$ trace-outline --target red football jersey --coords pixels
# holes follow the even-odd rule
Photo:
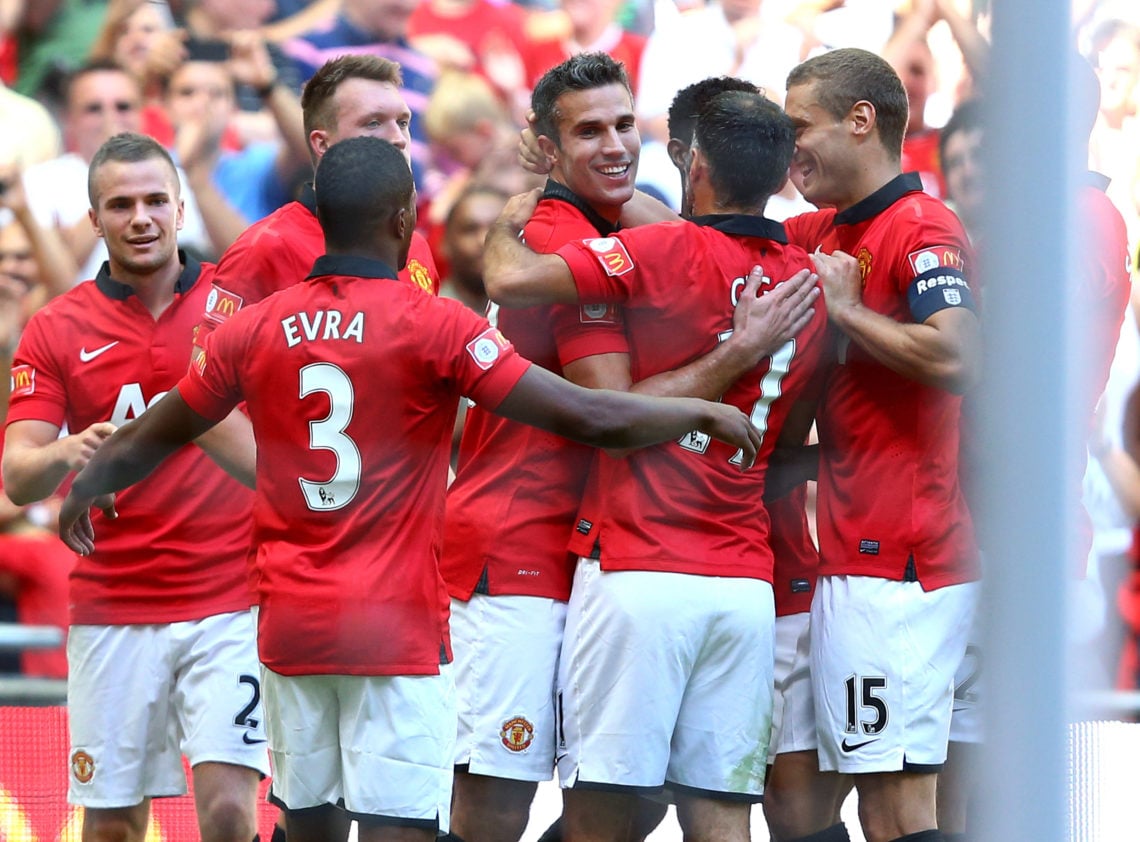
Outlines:
[[[418,3],[408,22],[408,37],[413,40],[422,36],[449,35],[470,48],[474,63],[469,70],[482,76],[498,87],[494,66],[505,61],[522,62],[518,47],[527,41],[525,13],[523,9],[509,0],[476,0],[461,11],[456,5],[449,9],[459,13],[442,14],[429,2]]]
[[[901,160],[901,169],[905,172],[917,172],[922,181],[924,191],[933,197],[941,199],[946,196],[946,188],[940,157],[940,129],[928,128],[907,134],[904,139]]]
[[[771,521],[770,544],[774,558],[774,572],[773,585],[776,616],[786,616],[809,611],[818,575],[819,555],[811,536],[806,510],[807,484],[798,487],[784,497],[766,504]]]
[[[567,600],[575,561],[566,548],[595,450],[550,433],[497,416],[478,405],[469,408],[460,446],[457,476],[448,493],[444,548],[441,567],[452,597],[467,600],[485,575],[482,588],[489,594],[529,595]],[[560,375],[564,364],[593,354],[629,352],[620,311],[614,306],[562,306],[499,310],[498,327],[523,356]],[[523,233],[526,243],[537,252],[548,253],[568,242],[608,232],[612,227],[559,184],[552,181]]]
[[[70,579],[70,619],[73,624],[127,624],[179,622],[249,608],[252,598],[246,583],[246,562],[252,493],[218,469],[196,445],[186,445],[148,477],[116,495],[117,519],[108,520],[97,510],[92,513],[96,547],[92,555],[78,557]],[[96,422],[123,424],[136,417],[174,386],[187,370],[192,336],[210,290],[214,266],[185,257],[174,300],[156,321],[128,287],[109,278],[106,262],[97,279],[80,284],[32,316],[14,358],[8,422],[35,419],[79,432]]]
[[[588,556],[598,549],[603,570],[636,569],[773,580],[773,556],[768,542],[769,518],[762,501],[766,463],[791,404],[811,380],[820,352],[827,317],[820,307],[808,327],[729,389],[722,399],[743,410],[766,435],[755,466],[740,472],[738,451],[699,432],[616,459],[599,453],[569,546],[576,555]],[[759,263],[771,281],[782,281],[811,264],[804,250],[786,244],[781,224],[757,217],[728,215],[640,227],[605,238],[572,243],[556,251],[570,265],[582,301],[621,301],[631,347],[631,371],[634,382],[684,365],[709,352],[732,329],[734,306],[751,268]]]
[[[459,395],[469,395],[487,407],[496,407],[530,366],[495,329],[456,301],[435,298],[394,280],[397,275],[384,264],[362,258],[326,255],[318,259],[308,279],[228,319],[208,340],[204,354],[178,386],[188,404],[205,417],[219,419],[244,399],[258,443],[257,486],[253,531],[259,591],[258,643],[261,662],[281,674],[434,674],[450,653],[447,625],[449,599],[438,566],[451,435]]]
[[[638,89],[640,64],[647,40],[645,36],[614,28],[611,42],[591,45],[590,49],[604,52],[623,64],[635,97]],[[526,43],[522,50],[526,76],[528,86],[533,89],[539,80],[547,71],[575,55],[568,47],[567,43],[559,38]]]
[[[864,575],[896,580],[916,579],[928,590],[976,579],[980,575],[973,524],[959,484],[958,465],[961,397],[902,376],[881,365],[853,342],[839,340],[838,361],[824,389],[817,422],[822,450],[818,497],[818,530],[822,575]],[[970,306],[972,300],[966,276],[970,261],[969,241],[958,219],[942,202],[924,193],[918,175],[908,172],[839,215],[830,209],[788,221],[789,236],[805,248],[840,249],[857,257],[864,280],[863,304],[900,322],[921,322],[944,306]]]
[[[214,294],[209,297],[195,343],[199,348],[204,345],[206,335],[239,309],[261,300],[304,279],[311,271],[315,260],[325,252],[324,236],[315,212],[315,196],[307,186],[301,200],[289,203],[249,226],[225,252],[219,261],[214,281]],[[407,265],[399,274],[400,280],[438,296],[440,279],[427,241],[418,232],[413,234]]]

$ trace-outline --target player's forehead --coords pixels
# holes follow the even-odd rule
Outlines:
[[[126,72],[115,69],[101,69],[82,74],[71,83],[69,102],[73,110],[82,110],[88,103],[118,100],[126,100],[135,105],[140,98],[137,85]]]
[[[104,205],[109,202],[161,196],[174,200],[179,196],[179,183],[176,173],[165,159],[156,156],[137,161],[107,161],[100,165],[95,173],[94,184],[99,204]]]
[[[557,98],[557,111],[560,116],[560,128],[565,131],[584,125],[614,125],[634,118],[633,104],[628,90],[620,82],[583,90],[568,91]]]
[[[784,110],[796,125],[804,125],[821,120],[827,113],[820,101],[817,81],[810,81],[790,86],[787,91],[785,99]]]
[[[349,78],[339,85],[334,96],[335,108],[339,120],[355,121],[367,117],[377,117],[385,119],[397,119],[403,117],[410,117],[410,110],[395,83],[359,78]]]

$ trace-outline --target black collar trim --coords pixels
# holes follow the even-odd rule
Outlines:
[[[713,228],[726,234],[762,238],[768,239],[781,244],[787,244],[788,240],[783,224],[765,217],[745,214],[711,214],[693,217],[691,221],[695,224]]]
[[[135,294],[134,289],[130,286],[114,280],[110,275],[109,262],[104,261],[94,280],[97,287],[105,296],[114,300],[126,300]],[[201,273],[201,263],[181,249],[178,249],[178,256],[182,266],[182,270],[175,284],[174,292],[178,294],[184,294],[194,287]]]
[[[305,280],[326,276],[348,276],[368,278],[397,280],[397,272],[383,261],[358,255],[326,254],[317,258],[312,270]]]
[[[907,172],[899,175],[875,192],[835,216],[834,221],[836,225],[856,224],[874,218],[908,193],[923,190],[921,178],[917,172]]]
[[[301,204],[315,216],[317,215],[317,207],[314,187],[312,183],[306,182],[301,187],[298,193],[296,201]]]
[[[578,209],[602,236],[607,236],[619,230],[620,224],[610,222],[599,214],[576,194],[564,185],[548,178],[544,190],[542,198],[563,201]]]

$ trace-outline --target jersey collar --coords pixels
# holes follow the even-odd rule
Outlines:
[[[909,172],[898,175],[878,190],[835,216],[833,224],[840,225],[857,224],[868,220],[878,215],[904,196],[909,193],[923,190],[920,174],[916,172]]]
[[[396,271],[383,261],[357,255],[326,254],[317,258],[306,280],[327,276],[346,276],[376,279],[387,279],[394,280],[398,278]]]
[[[610,222],[599,214],[574,192],[564,185],[548,177],[543,194],[542,199],[550,199],[566,202],[580,211],[602,236],[607,236],[620,229],[620,224]]]
[[[711,214],[694,217],[691,220],[694,224],[712,228],[726,234],[768,239],[781,244],[787,244],[788,240],[783,224],[765,217],[745,214]]]
[[[134,289],[130,286],[114,280],[110,275],[109,262],[105,260],[94,280],[98,289],[106,296],[114,300],[125,300],[135,294]],[[200,262],[179,248],[178,255],[182,269],[173,289],[176,294],[184,294],[192,288],[199,277],[201,270]]]

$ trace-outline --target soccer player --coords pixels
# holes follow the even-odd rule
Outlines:
[[[168,465],[120,497],[117,518],[95,516],[100,549],[78,560],[70,581],[69,686],[70,802],[85,807],[83,838],[143,841],[151,798],[184,794],[183,753],[190,759],[202,839],[247,842],[255,835],[258,779],[268,770],[245,558],[252,496],[193,447],[178,448]],[[114,429],[139,416],[173,386],[189,364],[191,336],[210,290],[212,268],[178,251],[176,237],[184,216],[176,171],[168,154],[149,137],[124,132],[106,141],[92,157],[88,184],[94,233],[106,242],[109,258],[96,277],[63,295],[32,317],[15,354],[3,460],[4,489],[15,503],[28,503],[51,495],[72,472],[83,467]]]
[[[569,547],[578,556],[560,665],[559,776],[564,788],[566,836],[575,839],[624,839],[638,794],[667,786],[676,798],[681,828],[699,838],[748,839],[749,804],[759,800],[766,763],[772,700],[772,556],[767,544],[768,518],[763,505],[764,463],[797,396],[804,389],[820,351],[824,320],[820,310],[797,336],[769,355],[754,360],[748,373],[724,384],[694,383],[689,388],[724,392],[723,401],[746,408],[765,434],[756,472],[741,475],[730,470],[736,455],[695,434],[624,458],[597,457]],[[755,264],[763,267],[764,289],[810,264],[803,250],[785,245],[782,226],[760,216],[767,199],[784,181],[793,146],[793,129],[779,107],[755,93],[730,91],[705,104],[698,121],[690,177],[695,221],[646,226],[569,244],[550,255],[533,254],[514,238],[533,197],[515,197],[488,235],[485,279],[492,299],[517,307],[544,300],[620,301],[624,307],[634,390],[658,388],[660,376],[709,353],[730,331],[737,296],[757,293],[746,277]],[[723,739],[709,739],[708,722],[714,720]],[[666,623],[674,634],[657,633]]]
[[[201,349],[208,334],[237,310],[303,279],[324,249],[323,235],[316,217],[312,188],[307,185],[299,198],[250,226],[221,256],[214,281],[214,294],[210,298],[195,341],[195,347]],[[314,166],[333,144],[348,137],[371,135],[387,140],[409,155],[411,112],[400,94],[401,72],[398,64],[382,57],[366,55],[345,55],[326,62],[306,84],[301,99],[305,132],[308,136]],[[400,270],[401,280],[436,295],[439,290],[439,275],[426,240],[416,232],[407,265]]]
[[[900,174],[901,143],[907,123],[907,96],[897,75],[882,58],[858,49],[840,49],[808,60],[790,72],[785,107],[796,128],[796,151],[790,173],[808,201],[827,209],[787,221],[789,237],[804,246],[840,253],[816,255],[817,266],[857,264],[859,273],[829,273],[823,280],[828,316],[841,335],[818,415],[821,455],[818,514],[820,573],[811,609],[811,661],[821,769],[854,774],[863,831],[870,842],[941,840],[935,817],[935,774],[945,760],[955,671],[964,654],[980,574],[974,532],[958,479],[960,395],[975,379],[979,366],[979,330],[968,279],[970,249],[960,222],[941,202],[923,193],[917,174]]]
[[[61,511],[60,536],[80,554],[94,551],[90,508],[99,496],[137,481],[245,400],[259,448],[254,526],[259,592],[258,643],[269,707],[267,721],[275,773],[271,796],[285,807],[290,842],[344,838],[350,816],[358,821],[362,841],[429,839],[447,830],[456,724],[454,688],[449,674],[448,597],[437,564],[451,424],[460,394],[507,414],[600,446],[636,447],[672,438],[694,427],[743,451],[742,468],[751,463],[761,435],[734,407],[689,399],[656,400],[575,386],[523,359],[496,329],[455,301],[434,298],[394,280],[407,257],[415,221],[414,187],[406,159],[396,148],[376,138],[355,138],[333,146],[318,168],[315,197],[328,248],[306,280],[229,319],[208,340],[205,352],[168,396],[107,440],[76,479]]]

